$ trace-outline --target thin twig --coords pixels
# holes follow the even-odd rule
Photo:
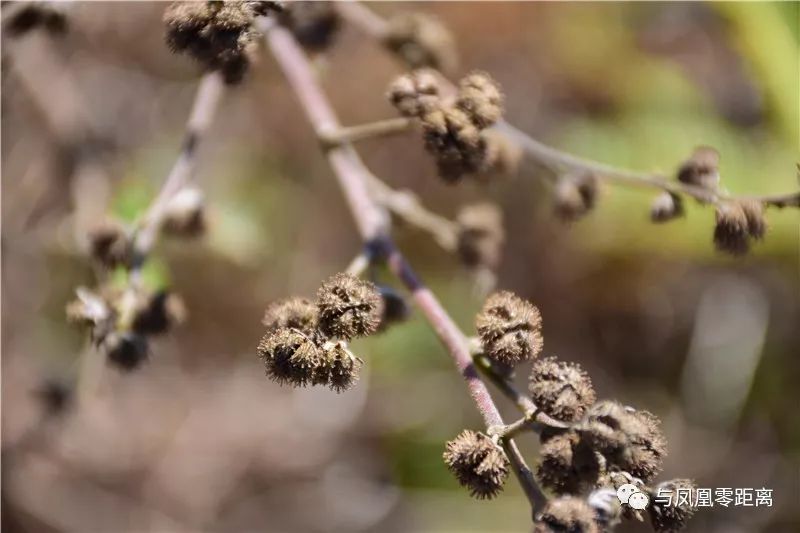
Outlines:
[[[199,83],[185,133],[181,151],[170,172],[164,182],[161,189],[144,216],[134,234],[133,250],[135,255],[134,264],[131,270],[132,276],[137,277],[143,263],[155,243],[170,200],[189,182],[195,165],[198,144],[207,131],[218,107],[224,88],[224,82],[219,71],[210,71],[203,76]]]
[[[513,471],[531,506],[532,514],[532,520],[535,519],[535,514],[537,509],[542,509],[547,502],[547,498],[537,483],[531,470],[525,461],[516,443],[512,438],[502,438],[500,442],[512,466]]]
[[[452,253],[456,249],[458,237],[458,228],[456,223],[425,208],[414,193],[409,191],[395,190],[374,175],[370,174],[369,179],[369,184],[376,201],[384,206],[407,223],[429,233],[444,250]]]
[[[336,145],[344,143],[352,143],[368,139],[383,137],[405,132],[410,130],[413,124],[408,118],[398,117],[353,126],[343,127],[333,131],[320,132],[320,139],[327,148]]]
[[[721,202],[749,199],[756,200],[773,207],[800,207],[800,191],[783,194],[752,196],[737,196],[721,191],[713,191],[667,179],[664,175],[629,170],[574,155],[549,146],[539,141],[505,121],[497,123],[496,129],[510,139],[518,144],[528,156],[556,172],[579,171],[593,173],[599,179],[625,186],[662,190],[691,197],[701,202],[715,204]],[[365,33],[379,41],[387,34],[387,23],[383,18],[361,2],[337,2],[337,8],[342,16]],[[455,86],[440,74],[446,90],[451,92],[455,91]]]

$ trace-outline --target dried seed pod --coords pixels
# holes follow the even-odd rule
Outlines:
[[[503,95],[498,84],[485,72],[473,72],[459,81],[459,92],[456,102],[456,106],[465,112],[473,123],[480,129],[484,129],[496,123],[503,115]]]
[[[220,70],[228,84],[232,84],[240,82],[250,64],[255,40],[258,34],[253,25],[254,17],[270,10],[272,3],[229,1],[231,2],[175,2],[166,8],[163,19],[166,26],[166,38],[168,46],[175,52],[186,53],[210,70]]]
[[[486,144],[486,152],[484,168],[481,173],[481,177],[485,179],[491,179],[497,177],[515,176],[519,171],[523,158],[524,153],[519,144],[513,142],[506,136],[494,130],[486,130],[481,132]]]
[[[597,178],[591,173],[581,173],[562,176],[556,183],[554,194],[554,208],[556,216],[567,222],[575,221],[586,215],[595,205],[598,192]]]
[[[568,431],[555,434],[543,442],[540,452],[540,458],[536,472],[537,478],[543,486],[559,494],[577,494],[596,485],[600,472],[600,465],[596,455],[588,444],[582,440],[576,431]]]
[[[131,330],[142,335],[155,335],[164,333],[184,322],[187,314],[186,307],[180,296],[168,290],[161,290],[151,294],[143,294],[137,303]]]
[[[109,220],[101,223],[89,230],[89,247],[91,256],[103,266],[110,269],[119,266],[128,266],[132,259],[132,247],[130,238],[124,226],[117,221]]]
[[[460,484],[469,490],[471,496],[481,499],[490,499],[495,497],[502,489],[508,475],[509,462],[503,450],[485,434],[469,430],[465,430],[453,440],[447,443],[443,458],[450,471],[454,474]]]
[[[534,533],[600,533],[600,529],[595,519],[595,512],[584,500],[574,497],[565,496],[548,501],[544,508],[535,521]]]
[[[745,199],[738,202],[747,221],[747,230],[750,237],[759,240],[763,238],[766,233],[768,227],[764,213],[764,207],[761,201]]]
[[[202,191],[193,187],[185,187],[172,197],[166,207],[162,230],[168,234],[184,237],[195,237],[204,233],[206,228],[205,215],[205,201]]]
[[[411,311],[404,297],[391,287],[380,285],[378,289],[383,301],[383,311],[379,331],[383,331],[392,324],[406,320]]]
[[[148,356],[149,352],[146,337],[132,332],[118,332],[114,331],[105,336],[101,343],[101,347],[105,352],[110,362],[119,368],[124,371],[131,371],[137,368]]]
[[[315,384],[325,384],[338,393],[349,389],[358,381],[360,372],[363,362],[349,350],[343,341],[325,343],[322,349],[325,363],[321,370],[315,378]]]
[[[387,94],[387,98],[400,114],[406,117],[420,117],[440,107],[439,84],[434,72],[421,69],[398,77],[390,85]]]
[[[680,167],[677,174],[677,179],[681,182],[686,184],[704,188],[710,190],[716,190],[720,180],[719,169],[719,163],[720,157],[719,153],[716,149],[706,146],[700,146],[695,149],[688,160],[683,163]]]
[[[461,208],[456,218],[458,229],[457,251],[461,260],[468,268],[486,267],[495,271],[500,263],[505,236],[501,211],[495,204],[487,203],[481,203],[466,206]]]
[[[324,356],[316,344],[307,336],[297,330],[289,328],[283,328],[266,334],[259,343],[257,350],[259,356],[265,364],[266,374],[269,378],[282,385],[287,383],[296,386],[305,386],[313,382],[315,373],[325,364]]]
[[[487,356],[498,362],[511,365],[536,357],[541,352],[543,340],[540,332],[541,324],[541,316],[537,308],[528,302],[507,291],[502,291],[493,294],[488,298],[476,319],[476,327],[481,339],[484,350]]]
[[[279,22],[288,28],[302,46],[311,51],[322,51],[330,46],[341,25],[341,20],[334,4],[329,1],[302,1],[288,3],[278,17]]]
[[[529,387],[534,403],[545,413],[560,420],[570,422],[580,420],[587,408],[595,402],[596,397],[591,380],[586,372],[577,364],[558,361],[556,358],[544,358],[534,362],[529,382]]]
[[[486,142],[480,131],[465,112],[455,107],[441,107],[421,117],[421,121],[426,150],[435,157],[439,174],[444,180],[450,183],[455,183],[465,174],[476,173],[485,168],[487,151]]]
[[[668,191],[664,191],[654,198],[650,210],[650,219],[655,223],[662,223],[683,216],[684,212],[683,203],[681,197]]]
[[[319,311],[319,323],[321,331],[329,336],[348,340],[354,337],[366,336],[375,332],[380,323],[383,310],[383,300],[374,284],[346,273],[339,273],[328,279],[319,289],[317,295],[317,304]]]
[[[651,503],[648,510],[654,530],[660,533],[670,533],[679,531],[685,527],[686,523],[697,509],[690,503],[696,501],[696,485],[692,479],[675,479],[661,483],[654,488],[650,496]],[[682,499],[678,497],[679,491],[683,494],[689,494],[689,499]]]
[[[588,411],[580,427],[583,437],[612,464],[646,482],[650,481],[660,470],[663,458],[666,454],[666,440],[660,429],[660,422],[656,416],[646,411],[638,411],[611,401],[601,401],[592,406]]]
[[[37,1],[28,2],[23,5],[16,5],[17,9],[11,13],[4,24],[4,28],[11,37],[19,37],[31,31],[41,28],[53,35],[60,35],[66,32],[67,28],[67,20],[65,15],[58,7],[51,2]]]
[[[390,18],[384,40],[385,46],[398,55],[412,68],[430,67],[445,72],[450,72],[456,67],[457,59],[455,42],[451,33],[436,17],[422,13],[404,13]]]
[[[319,313],[316,304],[304,298],[294,297],[275,302],[269,305],[266,310],[262,323],[267,327],[267,332],[271,332],[283,328],[291,328],[299,331],[307,335],[311,335],[318,326],[318,317]]]
[[[749,251],[750,241],[750,233],[748,220],[747,216],[739,203],[729,202],[717,206],[715,214],[716,222],[713,237],[715,245],[717,249],[734,255],[741,255],[745,254]]]

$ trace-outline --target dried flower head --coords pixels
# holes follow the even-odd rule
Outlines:
[[[167,7],[163,19],[166,26],[166,37],[167,43],[173,51],[186,53],[210,70],[220,70],[227,83],[238,83],[242,79],[250,64],[257,33],[253,24],[255,17],[271,9],[275,3],[231,1],[222,2],[210,1],[176,2]]]
[[[693,480],[687,479],[676,479],[661,483],[654,488],[651,495],[651,503],[648,510],[654,530],[660,533],[670,533],[679,531],[685,527],[686,523],[697,509],[690,502],[696,501],[696,486]],[[682,499],[678,497],[679,493],[689,495],[688,499]],[[660,494],[664,498],[658,498]]]
[[[588,411],[581,426],[582,436],[612,464],[646,482],[650,480],[660,471],[663,458],[666,454],[666,440],[660,428],[660,422],[656,416],[646,411],[639,411],[625,407],[613,401],[601,401],[592,406]]]
[[[205,217],[205,201],[202,191],[193,187],[185,187],[173,196],[167,204],[162,228],[165,233],[183,237],[193,237],[203,234],[206,228]]]
[[[659,223],[663,223],[682,216],[684,214],[683,203],[681,197],[668,191],[664,191],[654,198],[650,210],[650,217],[652,222]]]
[[[595,512],[585,501],[579,498],[566,496],[550,500],[536,519],[533,533],[599,533],[600,529],[595,520]]]
[[[450,471],[454,474],[461,485],[468,489],[471,495],[479,499],[492,499],[501,491],[508,476],[509,463],[504,451],[485,434],[469,430],[465,430],[453,440],[447,443],[443,458]]]
[[[322,348],[324,361],[324,365],[317,374],[314,379],[315,384],[325,384],[338,393],[349,389],[357,382],[363,362],[348,349],[346,343],[341,341],[325,343]]]
[[[461,209],[456,218],[458,229],[458,239],[457,244],[459,257],[464,264],[470,268],[487,267],[494,270],[499,266],[505,235],[503,223],[502,211],[493,203],[481,203],[466,206]]]
[[[695,149],[689,159],[682,164],[679,169],[677,175],[677,179],[681,182],[686,184],[704,188],[710,190],[715,190],[720,182],[719,167],[720,155],[716,149],[706,146],[700,146]]]
[[[460,80],[458,96],[456,102],[456,106],[465,112],[479,129],[484,129],[494,124],[503,116],[503,95],[498,84],[487,73],[479,72],[473,72]]]
[[[435,157],[439,174],[446,182],[455,183],[465,174],[480,172],[485,166],[487,151],[486,142],[479,129],[465,112],[455,107],[441,107],[422,116],[421,121],[426,149]]]
[[[266,310],[262,323],[267,327],[267,332],[271,332],[283,328],[291,328],[299,331],[307,335],[311,335],[317,327],[319,313],[316,304],[304,298],[294,297],[275,302],[269,305]]]
[[[383,310],[383,300],[374,284],[346,273],[340,273],[333,276],[323,283],[317,294],[317,304],[319,311],[319,322],[320,328],[326,335],[343,339],[365,336],[375,332],[380,323]]]
[[[408,117],[420,117],[431,112],[440,106],[439,83],[435,73],[424,68],[398,77],[390,85],[387,94],[388,99],[401,115]]]
[[[762,239],[766,233],[768,227],[764,213],[764,205],[758,200],[745,199],[738,202],[747,221],[747,230],[750,237],[757,240]]]
[[[65,33],[67,26],[67,20],[63,12],[59,10],[57,5],[53,5],[53,2],[36,1],[28,2],[23,5],[18,5],[16,10],[12,12],[5,22],[4,27],[11,37],[18,37],[36,29],[41,28],[53,35],[59,35]]]
[[[132,258],[132,250],[131,241],[125,227],[117,221],[111,220],[107,220],[91,228],[88,235],[90,252],[91,256],[103,266],[107,268],[113,268],[123,265],[128,265]]]
[[[133,319],[132,326],[133,331],[142,335],[152,335],[161,334],[184,322],[187,314],[186,307],[179,295],[167,290],[161,290],[154,293],[142,294],[138,299]]]
[[[278,17],[280,23],[288,28],[302,46],[309,50],[316,51],[322,51],[329,47],[341,25],[341,19],[333,2],[327,1],[296,1],[287,4],[285,8]]]
[[[122,332],[112,331],[104,337],[100,345],[105,352],[110,362],[119,368],[124,371],[130,371],[136,369],[147,357],[149,352],[146,337],[132,332]]]
[[[542,485],[558,494],[576,494],[594,486],[597,482],[600,471],[600,465],[596,455],[589,445],[573,430],[552,435],[543,442],[540,452],[540,459],[536,472],[537,478]]]
[[[530,303],[507,291],[502,291],[493,294],[487,299],[481,311],[476,317],[476,327],[481,339],[483,347],[487,356],[498,362],[512,365],[536,357],[542,349],[541,322],[541,316],[537,308]]]
[[[555,358],[546,358],[535,361],[530,375],[529,386],[533,401],[543,412],[560,420],[570,422],[580,420],[587,408],[595,402],[596,397],[591,380],[586,372],[578,364],[559,361]]]
[[[570,174],[560,177],[556,184],[554,192],[554,206],[555,214],[562,220],[569,222],[575,221],[587,214],[595,205],[598,192],[598,181],[595,175],[591,173]]]
[[[739,203],[729,202],[717,206],[715,215],[716,221],[713,238],[717,249],[734,255],[742,255],[748,252],[750,244],[749,224],[747,216]]]
[[[456,67],[457,59],[455,42],[449,30],[435,17],[422,13],[404,13],[390,18],[384,41],[385,46],[398,55],[412,68],[430,67],[445,72],[450,72]]]
[[[265,365],[267,376],[281,385],[286,383],[296,386],[306,386],[314,380],[315,374],[325,363],[323,354],[313,340],[298,330],[287,328],[283,328],[266,334],[259,343],[257,351]]]

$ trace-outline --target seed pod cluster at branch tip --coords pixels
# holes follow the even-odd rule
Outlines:
[[[170,199],[166,207],[162,228],[166,234],[189,238],[201,235],[206,231],[205,200],[202,191],[193,187],[186,187],[181,190]]]
[[[451,72],[457,64],[456,44],[451,33],[436,17],[422,13],[404,13],[393,17],[388,22],[388,26],[384,41],[385,46],[400,57],[411,68],[429,67],[446,72]]]
[[[503,116],[503,95],[498,84],[487,74],[482,72],[472,72],[460,80],[458,96],[456,102],[456,106],[466,112],[470,119],[478,128],[483,129],[493,125]]]
[[[650,210],[650,220],[656,223],[663,223],[681,217],[684,213],[683,202],[680,196],[665,190],[653,199]]]
[[[325,385],[338,392],[348,389],[356,382],[363,362],[349,350],[346,341],[356,337],[369,335],[375,332],[386,318],[386,298],[373,284],[345,272],[330,277],[318,290],[316,303],[297,296],[273,303],[267,309],[262,321],[267,330],[260,342],[257,351],[265,365],[267,377],[281,384],[288,384],[296,386]]]
[[[704,146],[700,146],[695,149],[689,159],[682,164],[677,173],[677,179],[682,183],[704,188],[712,191],[717,189],[720,180],[719,167],[720,156],[718,151],[712,147]]]
[[[743,255],[749,251],[752,239],[761,240],[766,232],[767,224],[763,212],[763,205],[759,202],[753,200],[734,201],[718,204],[715,215],[716,221],[713,237],[716,248],[721,251],[734,255]]]
[[[19,37],[29,32],[40,28],[52,35],[60,35],[66,32],[67,28],[67,19],[64,13],[50,2],[37,1],[28,2],[23,6],[16,6],[17,8],[7,19],[4,23],[3,29],[7,31],[11,37]]]
[[[120,223],[114,220],[107,220],[92,227],[89,231],[88,235],[90,256],[104,267],[110,269],[120,266],[128,266],[132,259],[132,245],[130,237],[125,227]]]
[[[587,373],[577,364],[558,361],[555,357],[535,360],[529,382],[529,388],[534,403],[545,413],[557,419],[570,422],[579,420],[587,409],[595,402],[596,397],[591,380]]]
[[[600,464],[595,453],[585,440],[581,439],[580,434],[574,430],[556,434],[544,440],[540,452],[540,458],[536,471],[536,477],[543,486],[558,494],[579,494],[596,485],[601,471]]]
[[[598,181],[594,173],[579,173],[561,176],[556,183],[554,194],[554,210],[557,217],[566,222],[572,222],[581,218],[591,211],[595,205],[598,193]]]
[[[418,118],[432,111],[440,106],[439,83],[435,73],[424,69],[420,69],[396,78],[390,85],[387,92],[387,98],[402,116]]]
[[[453,440],[447,442],[443,458],[445,463],[461,485],[468,489],[471,495],[479,499],[492,499],[501,491],[508,476],[509,463],[504,451],[487,436],[483,433],[465,430]]]
[[[584,500],[574,497],[565,496],[548,501],[544,508],[535,520],[534,533],[600,533],[600,529],[595,519],[595,512]]]
[[[507,291],[502,291],[490,295],[476,319],[476,326],[485,354],[490,358],[501,363],[513,365],[535,357],[541,352],[543,341],[541,334],[541,316],[537,308],[530,303]]]
[[[456,217],[458,228],[457,250],[462,263],[470,268],[485,267],[495,271],[500,263],[505,236],[502,212],[494,203],[480,203],[462,207]]]
[[[697,509],[690,502],[696,502],[696,485],[692,479],[676,479],[661,483],[654,488],[650,496],[650,504],[648,510],[654,530],[660,533],[670,533],[679,531],[685,527],[686,523]],[[660,490],[664,491],[662,498],[671,500],[670,505],[657,498]],[[678,499],[678,490],[683,494],[689,493],[691,497],[687,499]]]
[[[366,336],[376,331],[379,325],[383,311],[383,301],[374,284],[349,274],[341,273],[335,275],[322,284],[317,294],[317,303],[320,315],[320,329],[327,335],[344,339]]]
[[[333,2],[327,1],[294,1],[286,4],[283,10],[278,17],[279,22],[290,30],[299,43],[308,50],[317,52],[327,49],[331,44],[341,25],[341,20],[338,12]]]
[[[666,440],[660,428],[660,422],[657,417],[646,411],[639,411],[625,407],[613,401],[600,401],[590,408],[580,425],[582,435],[593,448],[602,454],[609,464],[630,473],[646,482],[650,481],[661,469],[661,465],[666,452]]]
[[[269,305],[266,310],[262,323],[266,326],[268,333],[283,328],[291,328],[299,331],[307,335],[311,335],[315,331],[318,326],[318,318],[319,314],[316,303],[304,298],[294,297],[275,302]]]
[[[185,306],[178,295],[165,289],[153,292],[142,289],[132,289],[122,290],[104,285],[98,294],[80,287],[77,291],[77,298],[66,306],[67,318],[72,322],[90,329],[92,344],[105,352],[110,362],[123,370],[134,370],[148,357],[148,340],[150,336],[164,334],[184,322],[186,315]]]
[[[456,183],[466,174],[476,174],[487,171],[496,160],[498,153],[490,153],[483,130],[496,122],[502,114],[502,96],[498,85],[485,73],[472,73],[462,80],[457,97],[454,102],[448,102],[438,97],[439,89],[435,75],[422,71],[401,76],[392,83],[388,92],[388,98],[403,116],[419,118],[426,150],[435,157],[438,173],[447,182]]]
[[[165,11],[163,19],[166,26],[166,38],[168,46],[175,52],[186,53],[210,70],[220,70],[228,84],[234,84],[241,81],[251,62],[255,46],[255,40],[258,34],[253,25],[255,17],[276,9],[277,5],[273,2],[225,1],[197,1],[193,2],[173,2]]]

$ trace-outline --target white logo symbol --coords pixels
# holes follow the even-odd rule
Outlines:
[[[642,510],[646,509],[649,503],[649,499],[647,495],[642,492],[633,484],[622,484],[617,490],[617,496],[621,504],[627,504],[632,508],[638,510]]]

